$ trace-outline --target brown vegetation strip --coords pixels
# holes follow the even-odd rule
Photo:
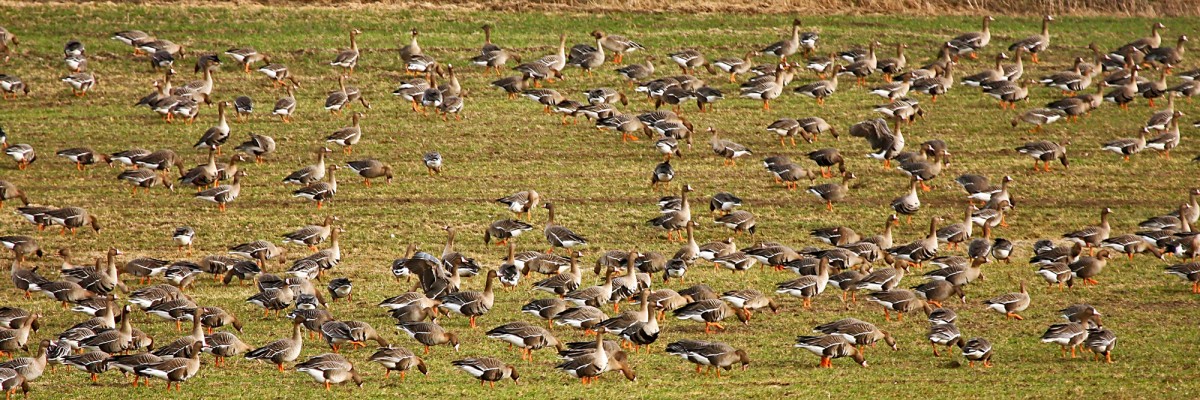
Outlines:
[[[444,0],[430,1],[408,0],[249,0],[111,1],[85,1],[57,2],[63,5],[77,5],[81,3],[106,4],[120,3],[247,7],[265,6],[363,8],[372,9],[430,9],[450,11],[559,12],[610,12],[633,11],[696,13],[736,13],[757,14],[794,13],[834,15],[905,15],[914,16],[994,14],[1019,16],[1049,14],[1081,16],[1140,16],[1149,17],[1200,16],[1200,2],[1192,0],[906,0],[902,1],[880,0],[760,0],[732,2],[705,0],[675,2],[656,0]],[[52,4],[56,2],[27,1],[10,2],[0,1],[4,6],[41,5]]]

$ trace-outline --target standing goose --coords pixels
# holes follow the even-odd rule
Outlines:
[[[958,344],[962,353],[963,357],[969,361],[969,367],[973,367],[975,362],[980,361],[984,367],[992,367],[991,359],[993,355],[993,348],[991,343],[986,338],[978,337],[963,341],[959,341]]]
[[[917,310],[923,310],[927,315],[934,311],[932,307],[910,290],[898,289],[878,292],[868,295],[868,299],[873,302],[882,305],[885,309],[885,320],[890,320],[890,315],[889,311],[896,311],[899,321],[903,321],[903,314],[909,312]]]
[[[232,333],[226,332],[219,332],[205,337],[201,351],[212,354],[216,357],[215,365],[219,367],[225,363],[225,358],[232,357],[254,349],[242,341]]]
[[[1191,293],[1196,294],[1200,294],[1200,263],[1192,262],[1191,263],[1177,264],[1166,267],[1165,273],[1169,275],[1177,276],[1187,281],[1191,282],[1192,288]]]
[[[291,76],[290,71],[286,65],[275,63],[261,67],[257,71],[267,76],[272,81],[272,87],[275,88],[286,84],[285,80],[290,80],[292,84],[298,86],[298,84],[295,79]]]
[[[345,76],[343,75],[338,77],[338,90],[331,91],[327,97],[324,104],[324,109],[331,112],[331,114],[338,114],[340,115],[343,110],[348,107],[351,99],[345,84]]]
[[[393,178],[392,169],[389,165],[380,161],[372,159],[363,159],[365,160],[351,161],[347,163],[347,167],[356,172],[360,176],[364,178],[364,186],[371,187],[371,179],[384,178],[386,183],[391,183]]]
[[[977,58],[976,52],[986,46],[990,43],[991,36],[990,29],[990,22],[995,20],[992,16],[985,16],[983,18],[981,31],[964,33],[952,39],[945,44],[955,53],[956,59],[958,55],[967,54],[972,60]]]
[[[594,37],[598,39],[598,49],[606,49],[615,53],[613,63],[618,64],[623,62],[623,55],[626,53],[631,53],[635,51],[645,49],[642,45],[634,41],[619,35],[611,35],[599,30],[595,30],[590,34]]]
[[[291,243],[308,246],[311,252],[317,252],[316,245],[325,241],[330,235],[332,231],[332,224],[335,219],[333,216],[327,216],[321,225],[309,225],[295,231],[287,233],[283,235],[285,243]]]
[[[1147,130],[1143,129],[1139,131],[1139,138],[1122,138],[1109,141],[1102,144],[1101,149],[1113,152],[1122,156],[1124,161],[1128,162],[1130,155],[1139,153],[1146,148],[1147,141],[1146,136]]]
[[[336,165],[332,165],[328,167],[327,181],[323,182],[313,182],[302,188],[293,191],[293,196],[296,197],[306,198],[317,203],[317,209],[321,209],[324,202],[332,199],[337,191],[336,171],[340,168]]]
[[[985,84],[990,84],[994,82],[1007,81],[1003,60],[1009,59],[1008,55],[1002,52],[996,56],[995,64],[994,68],[985,69],[977,73],[962,78],[963,84],[968,86],[981,87]]]
[[[1104,240],[1109,238],[1111,228],[1107,217],[1112,213],[1111,209],[1106,207],[1101,212],[1100,224],[1095,226],[1088,226],[1076,231],[1070,232],[1063,235],[1063,237],[1069,240],[1087,248],[1090,254],[1094,254],[1095,248],[1100,247]]]
[[[236,200],[240,194],[241,188],[241,179],[247,175],[244,171],[238,171],[234,176],[231,184],[218,186],[210,189],[204,190],[195,194],[195,198],[198,199],[217,203],[218,209],[223,213],[226,209],[226,204]]]
[[[316,381],[323,384],[327,392],[331,390],[331,385],[351,381],[356,385],[361,387],[363,383],[362,379],[350,361],[340,354],[326,353],[311,357],[302,363],[297,364],[295,368],[297,372],[303,372],[308,374]]]
[[[230,127],[228,124],[226,116],[226,107],[231,104],[227,101],[218,102],[218,125],[208,128],[192,148],[201,149],[206,148],[216,151],[217,156],[221,154],[221,146],[229,139],[230,133]]]
[[[777,284],[777,288],[776,293],[785,293],[795,297],[799,297],[803,299],[803,307],[811,310],[812,299],[824,291],[829,281],[829,263],[827,258],[822,257],[819,261],[817,269],[817,275],[806,275],[794,280]]]
[[[1189,40],[1188,35],[1181,35],[1178,40],[1176,47],[1161,47],[1147,51],[1144,59],[1147,62],[1156,62],[1165,66],[1164,74],[1170,74],[1174,65],[1178,65],[1182,62],[1185,51],[1185,45]]]
[[[898,197],[891,202],[891,206],[898,214],[907,216],[907,223],[911,223],[911,217],[919,211],[922,204],[918,196],[917,188],[919,183],[915,177],[910,179],[910,189],[905,195]]]
[[[650,56],[641,64],[632,64],[621,67],[615,70],[618,74],[627,81],[630,86],[633,86],[635,82],[651,77],[655,73],[655,68],[653,64],[654,56]]]
[[[77,97],[85,96],[94,86],[98,84],[99,78],[95,74],[88,72],[78,72],[67,75],[59,80],[71,86],[73,95]]]
[[[897,56],[894,58],[890,58],[882,59],[877,61],[877,67],[883,75],[883,81],[888,82],[892,82],[892,76],[900,74],[907,66],[907,58],[903,50],[908,47],[906,44],[901,43],[897,43]],[[906,95],[907,88],[903,91]],[[907,81],[901,81],[902,84]]]
[[[688,193],[693,191],[692,187],[688,184],[684,184],[681,190],[681,203],[680,209],[661,213],[659,217],[649,220],[649,225],[661,228],[667,231],[667,236],[669,241],[675,241],[676,237],[672,234],[678,234],[680,242],[683,240],[682,235],[678,233],[688,225],[691,220],[690,202],[688,200]]]
[[[350,40],[350,48],[342,50],[338,53],[330,64],[332,66],[341,67],[344,73],[352,75],[359,59],[360,54],[356,40],[356,36],[363,32],[357,28],[351,30],[349,34]]]
[[[1042,21],[1042,29],[1040,34],[1027,37],[1013,43],[1008,47],[1009,51],[1016,51],[1021,48],[1031,54],[1033,63],[1039,64],[1038,53],[1047,49],[1050,43],[1049,23],[1055,19],[1051,16],[1047,14]]]
[[[1084,342],[1084,346],[1089,350],[1093,352],[1098,362],[1102,354],[1107,363],[1112,363],[1111,353],[1117,341],[1116,335],[1110,330],[1103,328],[1089,328],[1086,340]]]
[[[448,313],[456,313],[469,317],[469,324],[472,329],[476,328],[476,321],[477,317],[484,315],[493,307],[495,298],[493,290],[493,281],[497,278],[498,274],[493,270],[489,270],[487,276],[485,287],[482,292],[466,291],[457,292],[441,298],[441,303],[438,307]]]
[[[19,91],[28,96],[31,90],[29,85],[16,76],[3,74],[0,74],[0,91],[3,91],[3,99],[16,99]]]
[[[983,302],[989,309],[998,312],[1004,313],[1007,318],[1014,318],[1022,321],[1025,318],[1015,313],[1023,311],[1030,305],[1030,297],[1023,280],[1020,284],[1020,292],[1004,294],[990,299]]]
[[[965,242],[971,238],[973,225],[972,218],[973,206],[968,205],[966,209],[964,221],[959,223],[947,225],[937,231],[937,237],[940,242],[945,242],[954,249],[957,250],[959,244]]]
[[[245,358],[250,359],[267,360],[277,365],[279,372],[284,372],[283,364],[297,359],[301,353],[303,342],[303,336],[301,332],[302,323],[302,318],[298,317],[293,321],[292,338],[280,339],[246,353]]]
[[[844,173],[840,184],[834,183],[829,183],[807,187],[807,191],[812,194],[820,198],[826,202],[828,211],[833,211],[833,202],[840,202],[844,200],[849,190],[849,181],[856,179],[856,174],[849,172]]]
[[[588,245],[587,239],[580,236],[568,228],[555,224],[554,218],[555,214],[555,209],[553,203],[547,202],[542,206],[548,210],[548,217],[546,225],[544,229],[545,238],[551,247],[545,253],[551,254],[554,248],[562,248],[567,249]]]
[[[831,72],[832,76],[827,80],[822,80],[811,83],[795,88],[793,92],[814,98],[819,106],[823,106],[826,98],[830,96],[836,92],[838,88],[838,80],[837,76],[842,73],[843,67],[839,65],[834,65]]]
[[[302,168],[293,172],[283,179],[283,183],[291,183],[303,185],[307,185],[313,182],[317,182],[324,178],[327,170],[325,159],[326,155],[332,151],[327,148],[318,148],[316,152],[317,156],[317,163]]]
[[[387,346],[379,348],[376,352],[369,357],[369,360],[381,364],[385,369],[385,378],[389,377],[391,371],[399,371],[402,382],[407,372],[415,367],[420,372],[424,375],[428,376],[428,369],[423,359],[406,348],[400,347]]]
[[[742,97],[763,101],[763,111],[769,111],[770,107],[769,102],[781,95],[784,87],[787,74],[781,72],[775,74],[772,80],[767,80],[748,86],[740,88]],[[786,67],[780,66],[781,69]]]
[[[919,239],[908,244],[887,249],[888,252],[899,260],[920,266],[926,261],[936,257],[939,245],[937,233],[937,225],[941,222],[941,218],[937,217],[933,217],[930,221],[929,232],[924,239]]]
[[[286,91],[286,96],[279,98],[273,108],[273,115],[279,115],[284,123],[290,123],[297,103],[294,93],[294,85],[287,85],[285,89]]]
[[[693,49],[687,49],[668,54],[669,58],[680,66],[681,70],[684,75],[695,75],[695,68],[702,66],[711,74],[716,74],[715,70],[702,53]]]
[[[1103,96],[1103,99],[1117,104],[1123,110],[1127,110],[1129,104],[1136,100],[1138,93],[1138,71],[1142,68],[1133,64],[1129,69],[1129,78],[1122,84],[1114,84],[1115,88],[1111,91]],[[1101,87],[1106,86],[1103,83]]]
[[[768,54],[779,57],[781,62],[787,62],[787,57],[796,53],[801,48],[801,36],[799,31],[801,23],[799,19],[793,19],[792,24],[791,34],[790,38],[777,42],[771,44],[762,49],[760,53]]]

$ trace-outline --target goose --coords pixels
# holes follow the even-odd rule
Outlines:
[[[779,57],[782,63],[787,61],[787,57],[796,53],[801,47],[800,23],[799,19],[792,20],[792,33],[790,38],[770,44],[762,49],[761,53],[773,55]],[[810,47],[815,47],[815,34],[812,40],[812,46],[805,46],[806,50]]]
[[[1053,87],[1062,90],[1064,94],[1072,94],[1087,89],[1091,84],[1091,76],[1082,74],[1080,67],[1083,63],[1083,58],[1076,57],[1073,69],[1068,71],[1059,72],[1039,79],[1039,82],[1048,87]]]
[[[140,55],[141,51],[137,48],[143,43],[156,40],[155,38],[145,32],[138,30],[128,30],[114,33],[111,39],[120,41],[123,43],[134,47],[134,55]]]
[[[1006,318],[1014,318],[1018,320],[1023,320],[1024,318],[1016,313],[1025,310],[1030,304],[1030,298],[1024,280],[1020,284],[1020,292],[1014,293],[1007,293],[984,301],[983,303],[988,306],[988,309],[1006,314]]]
[[[280,339],[258,348],[246,352],[245,358],[249,359],[266,360],[277,365],[278,372],[284,372],[283,363],[290,362],[296,360],[301,352],[303,344],[303,336],[301,333],[301,320],[299,316],[293,321],[292,335],[290,338]]]
[[[855,173],[847,172],[842,175],[842,181],[840,184],[832,183],[810,186],[807,189],[808,192],[826,201],[828,211],[833,211],[833,202],[839,202],[843,201],[848,193],[849,187],[849,181],[853,180],[857,178]]]
[[[700,373],[701,367],[707,366],[710,370],[715,368],[719,377],[721,368],[729,372],[735,364],[741,364],[741,370],[746,371],[749,367],[751,362],[747,352],[742,349],[738,349],[721,342],[711,342],[691,340],[681,340],[668,344],[665,351],[669,354],[676,355],[681,357],[697,366],[697,373]]]
[[[730,83],[736,82],[736,75],[747,73],[753,65],[753,58],[761,53],[754,51],[750,51],[742,58],[724,58],[716,60],[712,63],[715,67],[729,74],[729,79]]]
[[[110,357],[109,353],[102,351],[91,351],[75,356],[67,356],[62,358],[63,364],[73,366],[90,374],[93,383],[98,382],[98,374],[102,373],[108,370],[108,361]]]
[[[1040,34],[1027,37],[1013,43],[1008,47],[1009,51],[1016,51],[1019,49],[1023,49],[1031,54],[1033,63],[1039,63],[1038,57],[1038,53],[1047,49],[1050,43],[1049,23],[1054,20],[1053,16],[1047,15],[1042,19],[1042,30]]]
[[[99,80],[98,76],[89,72],[78,72],[67,75],[59,80],[71,86],[73,95],[77,97],[86,96],[87,92],[91,90],[94,86],[98,84]]]
[[[991,343],[986,339],[981,337],[977,337],[964,341],[959,341],[958,344],[964,358],[968,360],[968,366],[973,368],[975,362],[981,362],[985,368],[992,366],[991,359],[993,355],[993,348]]]
[[[1147,141],[1146,136],[1147,130],[1143,129],[1139,131],[1139,138],[1124,138],[1116,139],[1105,142],[1101,145],[1101,150],[1107,150],[1122,156],[1124,161],[1128,162],[1130,155],[1139,153],[1146,148]]]
[[[515,383],[519,383],[519,374],[515,368],[511,365],[507,364],[500,360],[488,357],[481,357],[479,358],[470,358],[452,361],[452,365],[480,380],[481,386],[487,382],[494,388],[495,382],[505,379],[512,379]]]
[[[1029,132],[1039,132],[1043,125],[1047,125],[1058,121],[1063,118],[1063,112],[1059,110],[1047,108],[1035,108],[1021,113],[1016,116],[1010,121],[1013,128],[1015,128],[1019,122],[1024,122],[1036,126]]]
[[[1082,323],[1070,323],[1052,324],[1042,336],[1040,340],[1044,343],[1053,343],[1061,346],[1062,355],[1065,359],[1067,353],[1067,349],[1070,348],[1071,358],[1076,358],[1076,348],[1081,346],[1088,336],[1088,331]]]
[[[352,74],[359,60],[360,53],[357,45],[356,36],[363,33],[360,29],[355,28],[351,30],[349,34],[350,40],[350,48],[339,51],[330,65],[342,68],[345,74]],[[414,30],[414,41],[416,35]]]
[[[16,350],[28,350],[28,342],[32,326],[41,318],[41,314],[32,314],[24,319],[16,329],[0,328],[0,355],[8,355],[11,360]]]
[[[1115,89],[1104,95],[1102,99],[1115,103],[1123,110],[1127,110],[1129,104],[1135,100],[1138,93],[1138,72],[1141,68],[1135,65],[1128,69],[1129,73],[1127,82],[1121,83],[1112,83],[1104,82],[1106,84],[1115,86]]]
[[[309,374],[316,382],[324,384],[326,391],[330,391],[333,384],[343,383],[349,381],[353,382],[357,387],[362,387],[363,381],[352,363],[340,354],[326,353],[311,357],[302,363],[297,364],[295,368],[297,372],[303,372]]]
[[[886,58],[877,61],[877,67],[883,75],[883,79],[886,83],[892,81],[892,76],[899,74],[907,67],[907,58],[903,50],[909,46],[907,44],[897,43],[897,56],[894,58]],[[903,93],[907,93],[907,88],[906,86]]]
[[[843,67],[839,65],[834,65],[831,72],[832,76],[827,80],[822,80],[807,84],[793,89],[794,92],[816,99],[816,103],[820,106],[823,106],[826,98],[834,94],[838,88],[838,80],[837,76],[844,71]]]
[[[891,289],[893,290],[881,291],[868,295],[868,300],[881,305],[885,308],[885,320],[890,320],[890,315],[889,311],[896,311],[898,318],[902,322],[904,313],[916,310],[922,310],[928,315],[932,312],[933,308],[913,292],[909,290],[899,289]]]
[[[310,182],[307,186],[293,191],[293,197],[299,197],[308,199],[317,203],[317,210],[322,208],[324,202],[332,199],[337,191],[336,171],[341,167],[331,164],[328,168],[327,181],[323,182]]]
[[[1151,115],[1151,116],[1144,125],[1144,129],[1148,131],[1153,130],[1161,132],[1167,130],[1175,118],[1182,116],[1182,113],[1175,110],[1174,101],[1175,96],[1168,96],[1168,102],[1167,107],[1163,110],[1158,111]]]
[[[85,147],[79,147],[77,148],[71,148],[60,150],[56,152],[57,156],[66,158],[69,161],[75,163],[76,169],[82,171],[85,165],[92,165],[100,161],[107,163],[109,162],[104,154],[96,154],[92,149]]]
[[[871,41],[867,54],[862,57],[855,57],[851,63],[841,68],[841,71],[834,72],[834,76],[843,74],[854,75],[857,79],[857,86],[864,86],[866,77],[873,73],[878,66],[878,60],[875,51],[877,46],[882,45],[877,41]]]
[[[280,116],[282,122],[286,123],[290,123],[297,103],[294,93],[294,85],[290,85],[285,88],[286,92],[286,96],[280,97],[274,105],[272,114]]]
[[[271,63],[256,70],[266,75],[271,80],[273,88],[286,85],[285,80],[290,80],[294,87],[299,85],[291,75],[290,71],[286,65],[275,63]]]
[[[655,67],[653,63],[655,59],[653,56],[649,56],[640,64],[631,64],[616,69],[615,72],[627,81],[629,86],[633,86],[635,82],[648,78],[653,75],[655,71]]]
[[[244,171],[238,171],[233,177],[232,183],[228,185],[222,185],[195,193],[195,198],[198,199],[217,203],[218,209],[223,213],[226,209],[226,204],[235,200],[240,195],[241,187],[241,179],[247,175]]]
[[[1143,37],[1128,43],[1122,46],[1121,49],[1135,48],[1143,52],[1158,48],[1162,45],[1162,38],[1159,30],[1167,28],[1161,22],[1157,22],[1151,26],[1151,35],[1147,37]]]
[[[892,200],[891,205],[897,214],[904,215],[907,217],[907,223],[911,223],[911,217],[919,211],[921,206],[921,202],[918,196],[917,189],[919,182],[915,177],[910,179],[910,190],[904,195]]]
[[[5,376],[4,370],[8,370],[13,372],[22,378],[27,381],[37,380],[44,372],[48,362],[48,352],[52,343],[49,339],[43,339],[39,344],[36,357],[26,357],[14,358],[8,361],[0,363],[0,381],[7,381],[16,377],[14,376]],[[6,392],[10,388],[4,388]]]
[[[325,177],[325,173],[327,169],[325,162],[326,154],[333,152],[327,148],[318,148],[316,151],[317,159],[317,163],[302,168],[293,172],[283,179],[283,183],[291,183],[303,185],[307,185],[313,182],[319,181]]]
[[[235,150],[253,155],[257,163],[262,163],[264,155],[274,153],[276,147],[275,140],[271,137],[258,134],[251,134],[248,140],[238,145]]]
[[[938,323],[931,326],[927,334],[927,337],[931,344],[935,357],[941,357],[937,347],[943,344],[948,352],[954,346],[963,341],[959,329],[952,323]]]
[[[219,171],[215,159],[215,151],[210,149],[208,152],[208,162],[193,168],[181,174],[179,181],[184,184],[191,184],[197,187],[197,192],[208,188],[217,184]]]
[[[332,224],[335,219],[333,216],[327,216],[321,225],[309,225],[283,235],[285,243],[291,243],[308,246],[311,252],[317,252],[316,245],[321,243],[328,239],[333,229]]]
[[[547,209],[548,217],[544,233],[547,241],[551,246],[545,253],[551,254],[554,248],[560,248],[569,249],[588,245],[588,240],[565,227],[555,224],[554,220],[555,212],[554,204],[549,202],[545,202],[542,207]]]
[[[820,367],[825,368],[832,368],[832,359],[839,358],[848,357],[852,358],[855,362],[864,367],[868,366],[862,352],[857,349],[851,341],[840,335],[827,335],[818,336],[798,336],[795,347],[802,348],[811,352],[821,358]]]
[[[331,91],[327,97],[324,104],[324,109],[331,112],[331,114],[340,114],[344,109],[349,107],[350,103],[350,98],[347,87],[345,84],[345,76],[343,75],[338,77],[338,90]]]
[[[860,352],[865,351],[865,347],[868,345],[874,346],[878,342],[882,341],[894,351],[898,349],[896,340],[889,332],[879,329],[873,324],[852,318],[844,319],[825,324],[819,325],[814,328],[813,332],[840,336],[856,345]]]
[[[491,309],[494,304],[493,282],[498,275],[495,270],[490,270],[487,274],[485,289],[481,292],[467,291],[457,292],[441,298],[441,303],[438,307],[448,313],[456,313],[469,317],[469,322],[472,329],[476,328],[476,321],[477,317],[484,315]]]
[[[595,342],[595,346],[593,351],[581,354],[567,360],[554,367],[576,378],[580,379],[582,384],[587,384],[598,379],[599,375],[609,369],[610,358],[609,351],[606,347],[603,338],[603,332],[596,334],[597,338]],[[619,349],[616,353],[623,353]]]
[[[37,156],[35,150],[31,145],[23,143],[12,145],[4,149],[5,154],[12,158],[17,164],[18,170],[26,170],[30,164],[37,160]]]
[[[978,87],[995,82],[1008,80],[1005,71],[1003,60],[1009,59],[1008,55],[1002,52],[996,56],[995,67],[983,70],[977,73],[962,78],[963,85]]]
[[[718,299],[696,301],[673,311],[674,316],[678,319],[685,320],[691,320],[705,323],[705,333],[709,335],[714,327],[722,331],[726,328],[719,323],[730,315],[736,316],[742,323],[747,325],[750,317],[745,310],[731,307],[725,301]]]
[[[692,49],[686,49],[677,52],[669,53],[668,57],[679,65],[684,75],[695,75],[695,68],[703,66],[711,74],[716,74],[715,69],[699,51]]]
[[[1166,274],[1176,276],[1192,283],[1192,293],[1195,294],[1200,293],[1200,263],[1190,262],[1192,263],[1177,264],[1166,267],[1165,272]]]
[[[769,80],[746,87],[742,87],[740,96],[752,99],[763,101],[762,111],[770,111],[770,101],[779,97],[782,93],[785,83],[786,74],[780,73],[776,73],[773,80]]]
[[[1102,354],[1106,362],[1112,364],[1111,352],[1115,347],[1117,339],[1116,335],[1110,330],[1103,328],[1088,328],[1087,337],[1083,344],[1087,349],[1093,352],[1098,362]]]
[[[995,19],[991,16],[984,16],[982,22],[982,27],[981,31],[964,33],[957,36],[946,43],[947,47],[953,51],[956,56],[966,54],[972,59],[977,59],[977,51],[988,45],[991,39],[990,24]]]
[[[451,345],[456,353],[459,348],[459,341],[458,337],[455,333],[446,331],[439,325],[435,322],[414,322],[397,324],[397,328],[403,331],[425,347],[425,354],[428,354],[430,346],[445,345]]]
[[[714,220],[714,224],[722,225],[729,229],[733,230],[735,235],[739,235],[743,232],[747,232],[753,235],[756,233],[756,223],[754,215],[748,211],[738,210],[719,217]]]
[[[791,281],[783,282],[776,285],[777,288],[776,293],[785,293],[795,297],[799,297],[803,299],[803,308],[811,309],[812,299],[823,292],[829,281],[829,260],[823,257],[818,261],[817,271],[817,275],[806,275]]]
[[[522,360],[532,360],[532,352],[539,349],[553,347],[562,352],[564,347],[548,329],[522,321],[517,321],[501,325],[490,330],[486,333],[489,338],[497,339],[518,347],[522,355]]]
[[[0,74],[0,89],[3,93],[3,99],[9,99],[10,97],[15,100],[17,97],[18,92],[24,93],[27,97],[31,90],[29,85],[20,78],[16,76],[4,74]]]
[[[1178,38],[1176,47],[1160,47],[1147,51],[1145,57],[1145,62],[1156,62],[1165,67],[1164,74],[1170,74],[1173,66],[1181,63],[1185,52],[1185,46],[1189,39],[1187,35],[1182,35]]]
[[[1112,209],[1105,207],[1101,212],[1100,224],[1095,226],[1088,226],[1076,231],[1070,232],[1063,235],[1063,237],[1088,249],[1090,254],[1094,254],[1094,249],[1101,246],[1104,240],[1109,238],[1111,230],[1108,220],[1108,216],[1112,213]]]
[[[971,238],[973,225],[972,218],[972,214],[974,210],[974,206],[968,205],[963,222],[945,226],[937,231],[937,235],[939,242],[945,242],[954,249],[957,249],[958,245],[965,242]]]
[[[224,52],[224,54],[228,55],[237,62],[243,65],[244,73],[249,74],[250,72],[250,66],[253,64],[261,61],[267,64],[271,64],[270,57],[257,51],[252,47],[233,47]]]
[[[1099,283],[1093,278],[1099,274],[1106,265],[1108,259],[1113,258],[1113,253],[1107,249],[1103,249],[1094,256],[1083,256],[1068,265],[1071,271],[1070,276],[1067,281],[1067,287],[1073,286],[1074,281],[1077,277],[1085,284],[1095,285]]]
[[[710,126],[707,130],[711,133],[710,144],[713,152],[716,154],[725,158],[723,166],[736,165],[736,158],[744,156],[751,155],[752,151],[748,148],[735,142],[725,139],[721,139],[716,129]]]

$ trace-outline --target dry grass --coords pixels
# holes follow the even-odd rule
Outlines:
[[[1200,15],[1200,2],[1189,0],[771,0],[723,1],[704,0],[692,1],[632,0],[447,0],[425,1],[403,0],[189,0],[168,2],[132,0],[128,1],[81,1],[68,4],[92,3],[100,5],[111,4],[181,4],[236,7],[263,6],[362,8],[389,10],[404,10],[417,9],[455,11],[554,12],[621,12],[626,11],[653,12],[830,15],[896,15],[919,16],[976,15],[986,14],[1016,16],[1041,15],[1171,17]],[[54,4],[58,2],[5,1],[0,4],[20,4],[39,5]]]

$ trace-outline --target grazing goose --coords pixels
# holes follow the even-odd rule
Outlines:
[[[885,320],[890,320],[890,311],[896,311],[899,321],[903,321],[903,314],[915,310],[922,310],[928,315],[934,311],[932,307],[910,290],[896,289],[873,293],[868,296],[868,300],[881,305],[885,308]]]
[[[964,341],[959,341],[958,344],[964,358],[968,360],[968,366],[973,368],[975,362],[981,362],[985,368],[992,366],[991,359],[993,355],[993,348],[991,343],[986,339],[981,337],[977,337]]]
[[[753,154],[751,150],[744,146],[735,142],[725,139],[720,138],[716,129],[710,126],[707,130],[711,133],[710,144],[713,152],[716,154],[725,158],[723,165],[727,166],[736,164],[736,158]]]
[[[30,164],[37,160],[37,156],[33,146],[22,143],[9,146],[4,149],[5,154],[12,158],[17,164],[19,170],[26,170]]]
[[[1177,264],[1166,267],[1165,272],[1167,274],[1177,276],[1192,283],[1192,294],[1200,294],[1200,263],[1192,262],[1191,263]]]
[[[803,348],[822,358],[819,367],[824,368],[832,368],[832,359],[839,358],[848,357],[852,358],[855,362],[864,367],[869,366],[862,353],[853,343],[841,335],[832,335],[829,334],[820,336],[799,336],[794,347]]]
[[[88,72],[77,72],[68,75],[60,79],[63,82],[71,86],[73,95],[77,97],[85,96],[99,81],[99,77],[92,73]]]
[[[309,374],[316,382],[324,384],[326,391],[331,391],[331,385],[351,381],[357,386],[362,387],[363,382],[357,371],[351,362],[340,354],[326,353],[311,357],[302,363],[297,364],[295,368],[297,372],[303,372]]]
[[[820,149],[807,153],[807,157],[821,167],[821,173],[822,177],[828,178],[833,176],[832,168],[835,164],[839,169],[839,173],[843,174],[846,172],[845,165],[845,160],[838,150],[834,148]],[[831,128],[831,132],[836,132]]]
[[[548,215],[546,226],[544,230],[545,238],[551,247],[545,253],[551,254],[554,248],[561,248],[568,249],[576,247],[586,246],[588,241],[568,228],[555,224],[554,218],[555,214],[555,209],[553,203],[545,202],[542,207],[547,209]]]
[[[1081,346],[1088,336],[1088,330],[1083,324],[1071,322],[1071,323],[1052,324],[1041,337],[1041,342],[1046,343],[1053,343],[1061,346],[1062,354],[1064,358],[1067,356],[1067,349],[1070,348],[1071,359],[1076,357],[1076,348]]]
[[[1112,364],[1111,352],[1115,347],[1117,339],[1116,335],[1110,330],[1103,328],[1088,328],[1087,337],[1083,344],[1087,349],[1093,352],[1097,361],[1099,361],[1102,354],[1106,362]]]
[[[673,313],[677,319],[686,320],[691,320],[705,323],[705,333],[710,334],[713,327],[722,331],[726,328],[719,323],[729,316],[734,315],[744,324],[748,325],[749,317],[748,312],[739,308],[732,308],[725,301],[718,299],[696,301],[673,311]]]
[[[386,183],[390,184],[393,178],[392,169],[390,165],[374,159],[365,159],[363,160],[351,161],[347,163],[347,167],[356,172],[360,176],[364,178],[364,186],[371,187],[371,179],[384,178]]]
[[[263,66],[257,70],[267,76],[271,80],[273,88],[286,85],[285,80],[290,80],[293,86],[299,86],[298,82],[291,76],[290,71],[286,65],[275,63]]]
[[[510,219],[505,219],[496,221],[489,225],[485,230],[484,243],[489,245],[492,238],[499,239],[497,245],[500,246],[508,244],[509,239],[519,236],[523,233],[532,230],[533,226],[522,221]]]
[[[993,16],[985,16],[983,18],[981,31],[964,33],[957,36],[946,43],[947,47],[955,54],[957,60],[958,55],[967,54],[972,60],[977,58],[976,52],[986,46],[990,43],[991,36],[990,29],[990,22],[994,21]]]
[[[1027,142],[1023,146],[1016,148],[1016,151],[1031,157],[1034,159],[1034,172],[1039,171],[1039,163],[1044,163],[1044,170],[1048,172],[1051,171],[1049,166],[1051,162],[1057,159],[1062,164],[1064,168],[1069,168],[1069,163],[1067,157],[1067,151],[1066,146],[1069,142],[1062,144],[1050,141],[1036,141],[1034,142]]]
[[[1049,23],[1055,19],[1051,16],[1047,14],[1042,21],[1042,29],[1040,34],[1027,37],[1013,43],[1008,47],[1009,51],[1015,51],[1022,49],[1031,54],[1033,63],[1039,64],[1038,53],[1047,49],[1050,43]]]
[[[443,157],[437,150],[424,153],[422,160],[424,165],[425,165],[430,176],[437,174],[440,174],[443,163]]]
[[[3,99],[9,99],[11,94],[11,99],[16,99],[19,92],[24,93],[27,97],[31,90],[29,85],[20,78],[16,76],[4,74],[0,74],[0,91],[3,91]]]
[[[519,374],[513,366],[491,357],[480,357],[451,361],[452,365],[480,380],[481,386],[487,383],[494,388],[495,382],[508,378],[513,380],[515,383],[519,383]]]
[[[413,322],[397,324],[397,328],[403,331],[418,342],[425,346],[425,354],[429,354],[430,347],[440,345],[451,345],[457,353],[459,346],[459,341],[458,337],[455,333],[446,331],[439,325],[435,322]]]
[[[253,155],[257,163],[262,163],[264,155],[274,153],[276,147],[275,140],[271,137],[258,134],[251,134],[248,140],[238,145],[235,150]]]
[[[109,162],[104,154],[96,154],[92,149],[85,147],[79,147],[77,148],[70,148],[57,151],[56,156],[63,157],[75,164],[77,170],[82,171],[85,165],[92,165],[100,161],[107,163]]]
[[[1015,128],[1021,121],[1036,126],[1029,132],[1039,132],[1043,125],[1047,125],[1058,121],[1063,118],[1063,112],[1057,109],[1045,108],[1035,108],[1021,113],[1016,116],[1010,121],[1011,125]]]
[[[711,342],[691,340],[680,340],[666,345],[666,353],[678,356],[696,365],[697,373],[701,372],[701,367],[708,367],[709,371],[715,368],[719,379],[721,369],[728,371],[732,369],[733,365],[740,363],[742,371],[746,371],[750,364],[750,358],[745,350],[736,348],[721,342]]]
[[[85,226],[89,226],[97,233],[100,231],[101,227],[96,216],[83,208],[75,207],[65,207],[44,212],[48,221],[48,225],[58,225],[62,226],[62,233],[69,231],[74,235],[77,229]]]
[[[642,64],[632,64],[621,67],[615,70],[618,74],[627,81],[630,86],[633,86],[635,82],[648,78],[654,74],[655,70],[653,62],[654,58],[653,56],[649,56]]]
[[[829,183],[807,187],[807,191],[812,194],[820,198],[826,202],[828,211],[833,211],[833,202],[840,202],[844,200],[849,190],[849,181],[853,180],[857,178],[855,174],[850,172],[845,172],[842,176],[842,181],[840,184],[834,183]]]
[[[940,357],[938,350],[938,345],[943,345],[947,347],[948,352],[952,346],[960,344],[964,340],[961,336],[959,329],[951,322],[949,323],[938,323],[931,325],[930,329],[927,335],[934,353],[935,357]]]
[[[356,36],[363,32],[357,28],[351,30],[349,34],[350,40],[350,48],[339,51],[330,65],[342,68],[344,73],[352,74],[359,60],[360,53],[357,45]],[[415,31],[414,33],[414,41],[415,39]]]

